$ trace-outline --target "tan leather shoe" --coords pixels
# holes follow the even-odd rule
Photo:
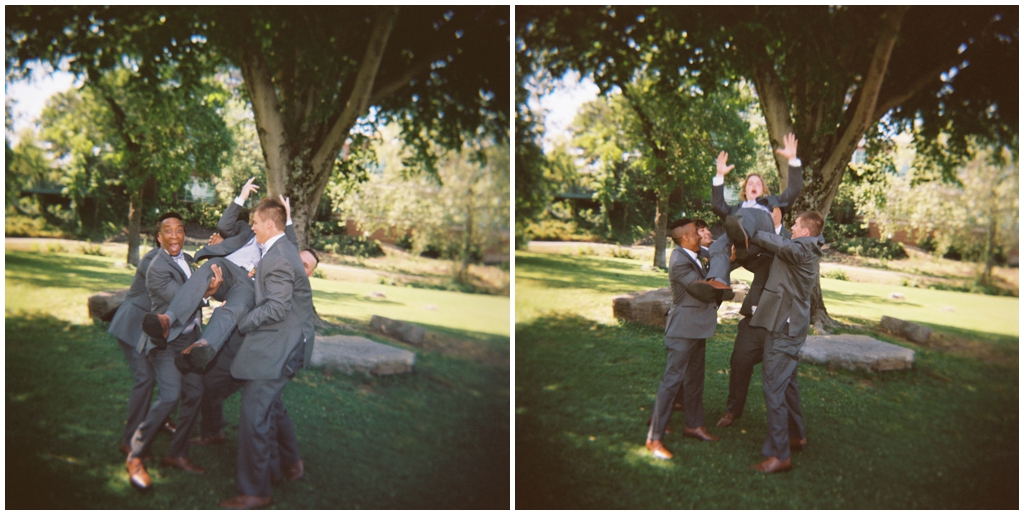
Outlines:
[[[806,449],[807,445],[807,439],[805,438],[801,439],[797,438],[790,438],[790,443],[789,443],[791,451],[796,451],[798,452]]]
[[[664,446],[660,440],[648,440],[646,443],[646,447],[650,450],[655,458],[665,460],[671,459],[673,456]]]
[[[169,457],[165,456],[161,461],[162,465],[168,466],[186,471],[195,474],[203,474],[205,470],[192,462],[186,457]]]
[[[718,420],[717,426],[722,427],[727,427],[731,425],[734,421],[738,417],[727,411],[719,421]]]
[[[151,485],[151,479],[141,458],[133,458],[129,457],[126,462],[126,466],[131,484],[137,488],[143,490],[147,490]]]
[[[699,426],[701,427],[690,429],[692,428],[684,428],[683,435],[687,437],[693,438],[708,442],[712,441],[716,441],[721,438],[709,434],[704,426]]]
[[[768,474],[782,472],[787,472],[791,470],[791,460],[789,459],[782,461],[775,457],[769,457],[769,458],[757,464],[750,467],[750,468],[762,473]]]
[[[197,437],[190,440],[190,445],[210,445],[223,444],[226,439],[225,434],[221,431],[214,435],[205,437]]]
[[[269,507],[272,503],[272,497],[261,498],[247,495],[239,495],[233,498],[225,500],[219,503],[219,506],[230,509],[255,509]]]

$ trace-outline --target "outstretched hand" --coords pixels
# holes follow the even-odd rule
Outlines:
[[[208,245],[215,245],[223,242],[223,238],[220,234],[215,232],[211,236],[208,241]]]
[[[259,190],[259,186],[253,184],[255,177],[251,177],[245,184],[240,192],[239,196],[243,203],[247,200],[248,197],[251,192]]]
[[[281,195],[279,195],[280,200],[284,205],[286,212],[286,222],[291,222],[291,216],[290,199]]]
[[[211,270],[213,274],[211,278],[209,286],[204,296],[207,298],[213,296],[219,288],[223,282],[222,273],[221,268],[217,264],[211,265]]]
[[[797,141],[793,133],[788,133],[783,139],[784,148],[776,150],[777,153],[785,157],[789,160],[796,158],[797,154]]]
[[[725,151],[721,151],[716,162],[717,176],[724,176],[736,166],[734,165],[726,165],[728,159],[728,155]]]

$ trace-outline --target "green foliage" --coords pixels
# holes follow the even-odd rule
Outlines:
[[[897,242],[890,240],[883,240],[867,237],[854,237],[844,239],[834,240],[830,240],[831,247],[838,251],[853,255],[872,258],[889,259],[901,259],[909,257],[902,243]]]
[[[528,222],[526,233],[530,240],[545,241],[597,241],[596,237],[581,230],[576,222],[572,220],[566,221],[558,219],[547,218],[534,222]]]
[[[845,281],[849,281],[849,278],[845,271],[840,269],[835,269],[827,271],[820,273],[821,277],[825,278],[838,280]]]
[[[362,235],[351,236],[346,234],[346,228],[344,223],[333,221],[325,221],[323,222],[315,222],[311,224],[308,240],[311,247],[326,252],[341,255],[348,255],[358,257],[377,257],[385,254],[378,241]]]
[[[17,214],[13,214],[9,210],[5,217],[5,237],[31,237],[54,238],[61,238],[66,236],[62,230],[49,224],[46,219],[38,216],[33,217]]]

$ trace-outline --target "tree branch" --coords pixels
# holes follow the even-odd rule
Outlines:
[[[285,173],[287,168],[286,133],[275,88],[265,58],[259,49],[245,44],[241,50],[242,57],[240,65],[246,87],[251,100],[257,130],[267,167],[268,195],[285,194]]]
[[[412,65],[400,76],[376,89],[370,97],[368,104],[375,105],[394,93],[422,74],[428,73],[431,69],[431,64],[445,55],[447,52],[435,54]]]

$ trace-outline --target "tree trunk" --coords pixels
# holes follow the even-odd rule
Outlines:
[[[128,243],[127,264],[138,266],[140,259],[140,243],[142,212],[143,190],[131,190],[130,197],[128,220]]]
[[[820,284],[820,276],[812,290],[811,299],[811,304],[810,325],[820,334],[830,334],[830,330],[835,328],[838,324],[830,317],[824,304]]]
[[[668,216],[667,212],[668,206],[668,196],[659,190],[656,208],[655,223],[654,251],[653,266],[665,270],[667,267],[665,256],[666,250],[666,239]]]

